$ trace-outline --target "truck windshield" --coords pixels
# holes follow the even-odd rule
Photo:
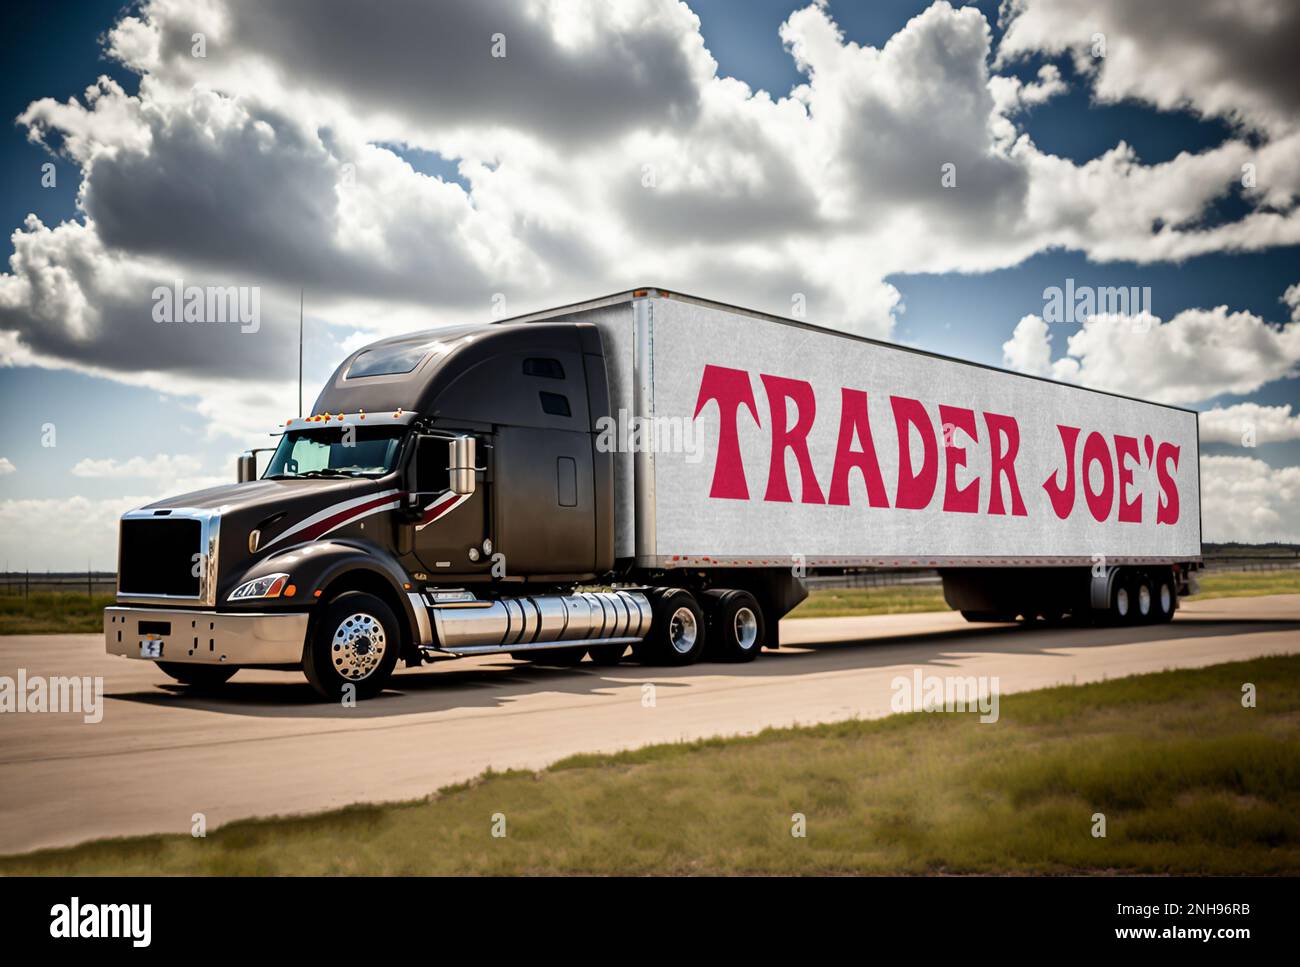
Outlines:
[[[401,443],[408,429],[401,426],[360,427],[339,425],[291,431],[284,434],[264,474],[263,479],[311,477],[378,476],[391,471],[395,466]]]

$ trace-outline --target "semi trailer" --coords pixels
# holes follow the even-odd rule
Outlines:
[[[972,621],[1168,621],[1201,556],[1198,425],[1195,412],[993,368],[651,287],[514,318],[386,338],[351,353],[332,374],[309,413],[277,426],[278,443],[257,480],[251,455],[240,458],[240,482],[152,503],[121,518],[117,597],[103,618],[108,653],[155,662],[167,675],[193,686],[217,686],[243,667],[301,670],[321,696],[366,698],[382,690],[397,664],[494,653],[549,663],[748,661],[779,645],[779,620],[807,595],[801,578],[828,569],[873,567],[938,569],[947,603]]]

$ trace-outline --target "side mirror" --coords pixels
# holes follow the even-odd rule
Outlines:
[[[449,442],[449,473],[451,490],[458,495],[472,495],[476,489],[476,439],[471,436],[457,436]]]
[[[237,462],[237,482],[241,483],[251,481],[257,479],[256,454],[252,451],[248,451],[239,455]]]

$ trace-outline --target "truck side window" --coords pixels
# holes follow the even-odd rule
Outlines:
[[[572,415],[568,399],[564,395],[542,391],[539,395],[543,412],[555,416],[568,417]]]
[[[415,476],[413,490],[422,494],[440,493],[449,489],[450,483],[448,466],[449,456],[447,440],[433,437],[419,437],[414,463]]]
[[[523,375],[563,380],[565,376],[563,366],[559,360],[551,358],[526,358],[523,363]]]

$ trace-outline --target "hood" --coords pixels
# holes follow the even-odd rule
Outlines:
[[[392,473],[379,478],[280,480],[260,480],[211,488],[160,500],[140,509],[165,516],[165,512],[193,510],[219,514],[218,584],[222,600],[244,573],[258,561],[271,557],[302,543],[322,538],[376,533],[372,528],[390,526],[387,513],[401,504],[400,475]],[[257,550],[249,551],[250,533],[259,530]]]

